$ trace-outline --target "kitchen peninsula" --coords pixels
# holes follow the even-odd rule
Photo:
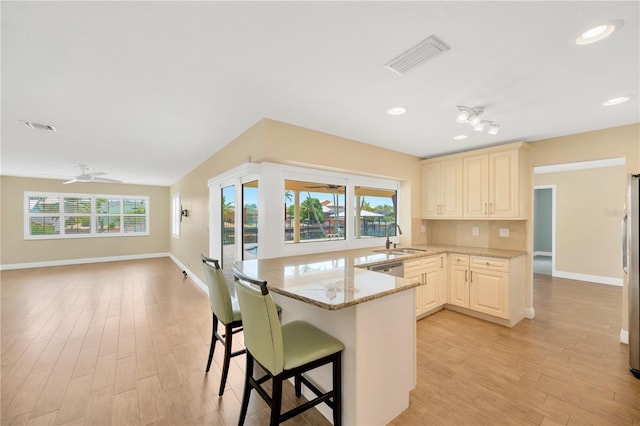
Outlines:
[[[324,330],[342,341],[345,346],[343,357],[343,424],[385,425],[409,406],[409,393],[415,387],[416,367],[415,297],[414,290],[418,283],[406,279],[367,270],[363,266],[387,262],[395,257],[387,253],[376,253],[370,248],[299,256],[236,262],[235,267],[248,276],[267,281],[275,301],[282,306],[282,323],[304,320]],[[326,389],[331,386],[331,372],[329,368],[316,370],[311,378],[320,387]],[[329,419],[329,414],[321,404],[318,408]]]

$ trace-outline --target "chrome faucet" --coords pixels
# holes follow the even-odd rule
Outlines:
[[[394,226],[397,228],[399,235],[402,235],[402,232],[400,227],[397,223],[393,222],[395,223],[388,224],[385,229],[385,234],[386,238],[385,247],[386,249],[390,249],[391,245],[391,242],[389,238],[389,228],[390,226]]]

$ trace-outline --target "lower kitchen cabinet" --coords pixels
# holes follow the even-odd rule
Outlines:
[[[416,289],[416,316],[421,315],[444,304],[444,300],[442,287],[442,283],[439,277],[440,266],[440,255],[430,256],[404,261],[404,278],[420,281],[420,285]]]
[[[438,255],[409,259],[404,262],[404,276],[420,283],[416,290],[416,317],[424,316],[434,312],[439,308],[443,307],[507,326],[512,326],[525,317],[525,256],[510,258],[499,258],[453,253],[443,253]]]
[[[509,308],[509,260],[472,256],[470,260],[469,307],[472,310],[507,319],[510,317]]]
[[[457,306],[469,310],[469,313],[475,312],[510,321],[509,326],[524,318],[524,256],[508,259],[466,255],[460,254],[449,254],[449,262],[448,303],[452,308]]]
[[[469,256],[461,254],[449,254],[449,271],[448,294],[447,303],[465,308],[469,308]]]

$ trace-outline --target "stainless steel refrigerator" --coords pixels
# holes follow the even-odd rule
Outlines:
[[[636,378],[640,379],[640,262],[639,258],[640,246],[640,213],[639,209],[640,189],[640,174],[631,174],[628,179],[628,189],[626,205],[626,212],[623,224],[623,269],[628,278],[629,324],[628,328],[629,336],[629,366],[630,370]]]

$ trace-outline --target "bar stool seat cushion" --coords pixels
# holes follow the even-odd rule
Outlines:
[[[283,343],[284,369],[289,370],[306,364],[310,362],[341,351],[344,349],[344,345],[339,340],[308,323],[300,321],[294,321],[281,326]]]

